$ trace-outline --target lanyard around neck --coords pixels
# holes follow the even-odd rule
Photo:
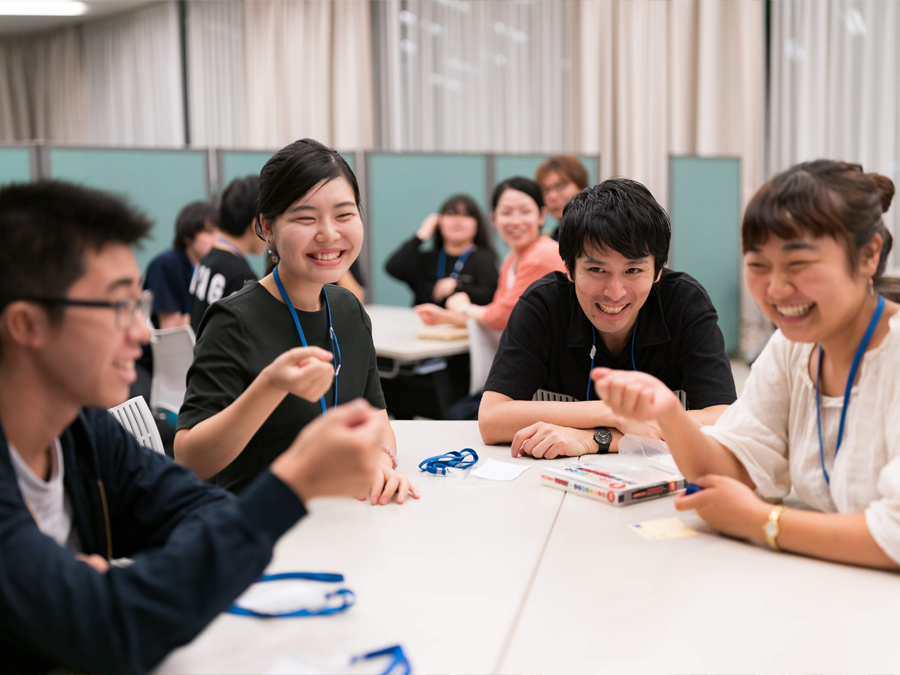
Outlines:
[[[881,317],[885,306],[885,298],[879,294],[877,308],[857,349],[848,376],[842,406],[837,442],[835,450],[834,462],[841,445],[847,411],[853,386],[860,363]],[[816,398],[817,422],[821,465],[826,484],[830,485],[830,478],[825,468],[824,457],[824,446],[822,434],[820,396],[820,381],[822,357],[823,353],[821,345],[819,345],[815,392]]]
[[[450,275],[450,278],[457,280],[466,261],[471,252],[474,248],[474,244],[470,244],[459,257],[456,262]],[[439,253],[437,271],[437,280],[443,279],[446,275],[446,261],[447,255],[445,249],[442,247]]]
[[[591,362],[588,378],[588,383],[585,401],[590,401],[591,373],[593,369],[596,352],[596,332],[595,327],[591,323],[592,335],[592,346],[590,354]],[[631,357],[633,370],[637,371],[634,353],[635,338],[639,315],[638,316],[635,323],[631,340]]]
[[[327,293],[323,286],[322,290],[325,300],[328,318],[329,328],[335,373],[334,396],[334,407],[337,407],[338,395],[338,379],[341,363],[341,357],[339,345],[333,328],[331,311]],[[303,346],[308,348],[308,345],[296,311],[287,292],[280,279],[277,265],[272,273],[277,287],[285,303],[289,309]],[[320,399],[320,404],[323,415],[326,413],[326,404],[324,394]]]
[[[245,258],[244,252],[232,242],[220,236],[216,236],[216,242],[222,245],[231,250],[234,254],[243,259]]]

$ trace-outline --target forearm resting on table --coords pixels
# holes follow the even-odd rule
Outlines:
[[[884,569],[896,570],[900,567],[876,542],[866,524],[865,513],[843,514],[812,512],[788,508],[779,519],[781,532],[777,539],[778,546],[787,551],[838,562]],[[760,527],[757,541],[764,542],[765,538]]]
[[[478,415],[479,427],[483,441],[487,444],[509,443],[520,430],[539,421],[561,426],[580,429],[592,429],[599,426],[616,427],[617,421],[615,416],[607,405],[601,401],[569,402],[519,401],[494,391],[484,391]]]
[[[193,470],[201,480],[206,480],[228,466],[242,451],[269,416],[285,397],[286,392],[272,389],[261,375],[228,407],[190,429],[183,429],[177,432],[174,444],[175,461]]]
[[[703,433],[691,413],[678,408],[671,413],[658,419],[661,431],[679,469],[687,480],[692,481],[702,475],[713,474],[727,476],[739,480],[753,489],[756,487],[743,465],[731,451],[711,437]]]

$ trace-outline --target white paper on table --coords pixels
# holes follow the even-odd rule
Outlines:
[[[530,468],[528,465],[515,464],[497,461],[489,458],[483,465],[472,472],[472,475],[483,479],[499,481],[513,481]]]
[[[292,579],[253,585],[234,602],[240,606],[257,612],[269,614],[289,613],[301,609],[316,610],[328,605],[330,601],[324,596],[344,586],[342,582],[334,583]]]

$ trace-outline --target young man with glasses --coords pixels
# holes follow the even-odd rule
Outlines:
[[[142,344],[150,337],[146,323],[152,296],[140,291],[140,276],[130,246],[144,238],[151,224],[117,199],[103,193],[60,182],[43,182],[0,189],[0,424],[0,671],[22,673],[56,671],[141,673],[150,669],[173,649],[189,641],[264,571],[277,539],[305,515],[304,501],[325,495],[365,494],[382,455],[383,422],[366,403],[351,403],[308,425],[289,448],[238,497],[200,482],[190,471],[139,445],[105,409],[125,400]],[[132,566],[109,568],[110,558],[132,557]]]

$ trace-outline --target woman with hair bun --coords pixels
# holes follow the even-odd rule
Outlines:
[[[336,285],[359,254],[363,239],[359,186],[352,171],[339,153],[309,138],[284,147],[268,160],[260,174],[255,233],[269,245],[269,273],[259,282],[248,283],[239,291],[210,305],[199,326],[194,360],[187,376],[187,395],[179,413],[175,447],[175,460],[191,468],[202,480],[214,477],[218,485],[239,492],[292,443],[306,424],[340,404],[363,397],[384,415],[382,468],[369,494],[372,503],[386,504],[395,494],[400,504],[410,491],[418,499],[418,489],[396,471],[396,442],[388,420],[379,379],[369,317],[353,293]]]
[[[621,416],[637,420],[657,420],[681,472],[703,490],[676,498],[677,510],[694,509],[715,530],[782,550],[844,563],[886,569],[900,569],[900,307],[896,302],[897,282],[883,276],[893,240],[882,219],[892,200],[895,185],[885,176],[865,173],[860,166],[826,159],[796,165],[765,184],[749,203],[742,227],[746,282],[761,311],[779,327],[754,366],[741,397],[711,426],[700,428],[686,416],[675,396],[662,384],[646,374],[596,369],[593,375],[599,395]],[[775,506],[793,490],[813,511]]]

